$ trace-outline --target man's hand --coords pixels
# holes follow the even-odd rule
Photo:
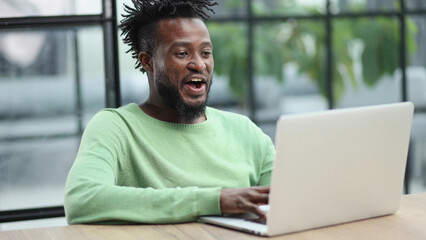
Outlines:
[[[259,205],[263,205],[268,204],[270,187],[268,186],[258,186],[256,187],[243,188],[233,189],[222,189],[220,196],[220,205],[222,213],[227,214],[232,214],[250,212],[255,214],[264,219],[267,217],[259,207]]]

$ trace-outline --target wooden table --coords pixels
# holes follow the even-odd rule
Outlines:
[[[151,225],[115,225],[111,226],[99,225],[77,225],[58,227],[5,231],[0,231],[0,240],[22,240],[33,239],[42,240],[46,239],[71,240],[69,239],[82,240],[88,239],[93,240],[106,240],[167,239],[221,240],[224,239],[234,240],[243,239],[268,239],[263,237],[259,237],[236,231],[199,223],[189,223],[185,224]],[[286,240],[291,239],[337,239],[341,240],[360,239],[384,239],[389,240],[396,239],[401,240],[422,239],[426,239],[426,193],[421,194],[409,195],[403,196],[399,211],[393,215],[339,225],[279,236],[269,239],[282,239]]]

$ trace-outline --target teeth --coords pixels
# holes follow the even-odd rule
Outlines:
[[[191,79],[191,81],[196,82],[201,82],[202,80],[203,79],[195,78],[193,79]]]

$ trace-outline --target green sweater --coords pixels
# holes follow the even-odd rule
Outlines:
[[[153,118],[141,111],[137,104],[133,103],[117,109],[105,109],[96,114],[85,130],[76,159],[70,171],[65,188],[65,211],[69,224],[86,223],[124,223],[128,222],[151,223],[169,223],[193,221],[200,215],[216,215],[221,214],[219,198],[221,188],[236,188],[260,185],[269,185],[275,150],[270,138],[245,116],[226,112],[207,107],[206,112],[207,121],[197,124],[181,124],[165,122]]]

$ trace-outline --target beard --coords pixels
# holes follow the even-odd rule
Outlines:
[[[154,80],[158,93],[164,100],[168,106],[176,110],[179,116],[186,120],[194,120],[204,115],[207,102],[207,98],[209,94],[210,88],[212,84],[212,79],[210,79],[210,84],[209,82],[208,86],[206,82],[207,94],[206,100],[199,104],[195,105],[191,105],[185,102],[179,93],[178,88],[171,84],[167,79],[167,78],[163,72],[161,72],[158,77],[158,78]]]

